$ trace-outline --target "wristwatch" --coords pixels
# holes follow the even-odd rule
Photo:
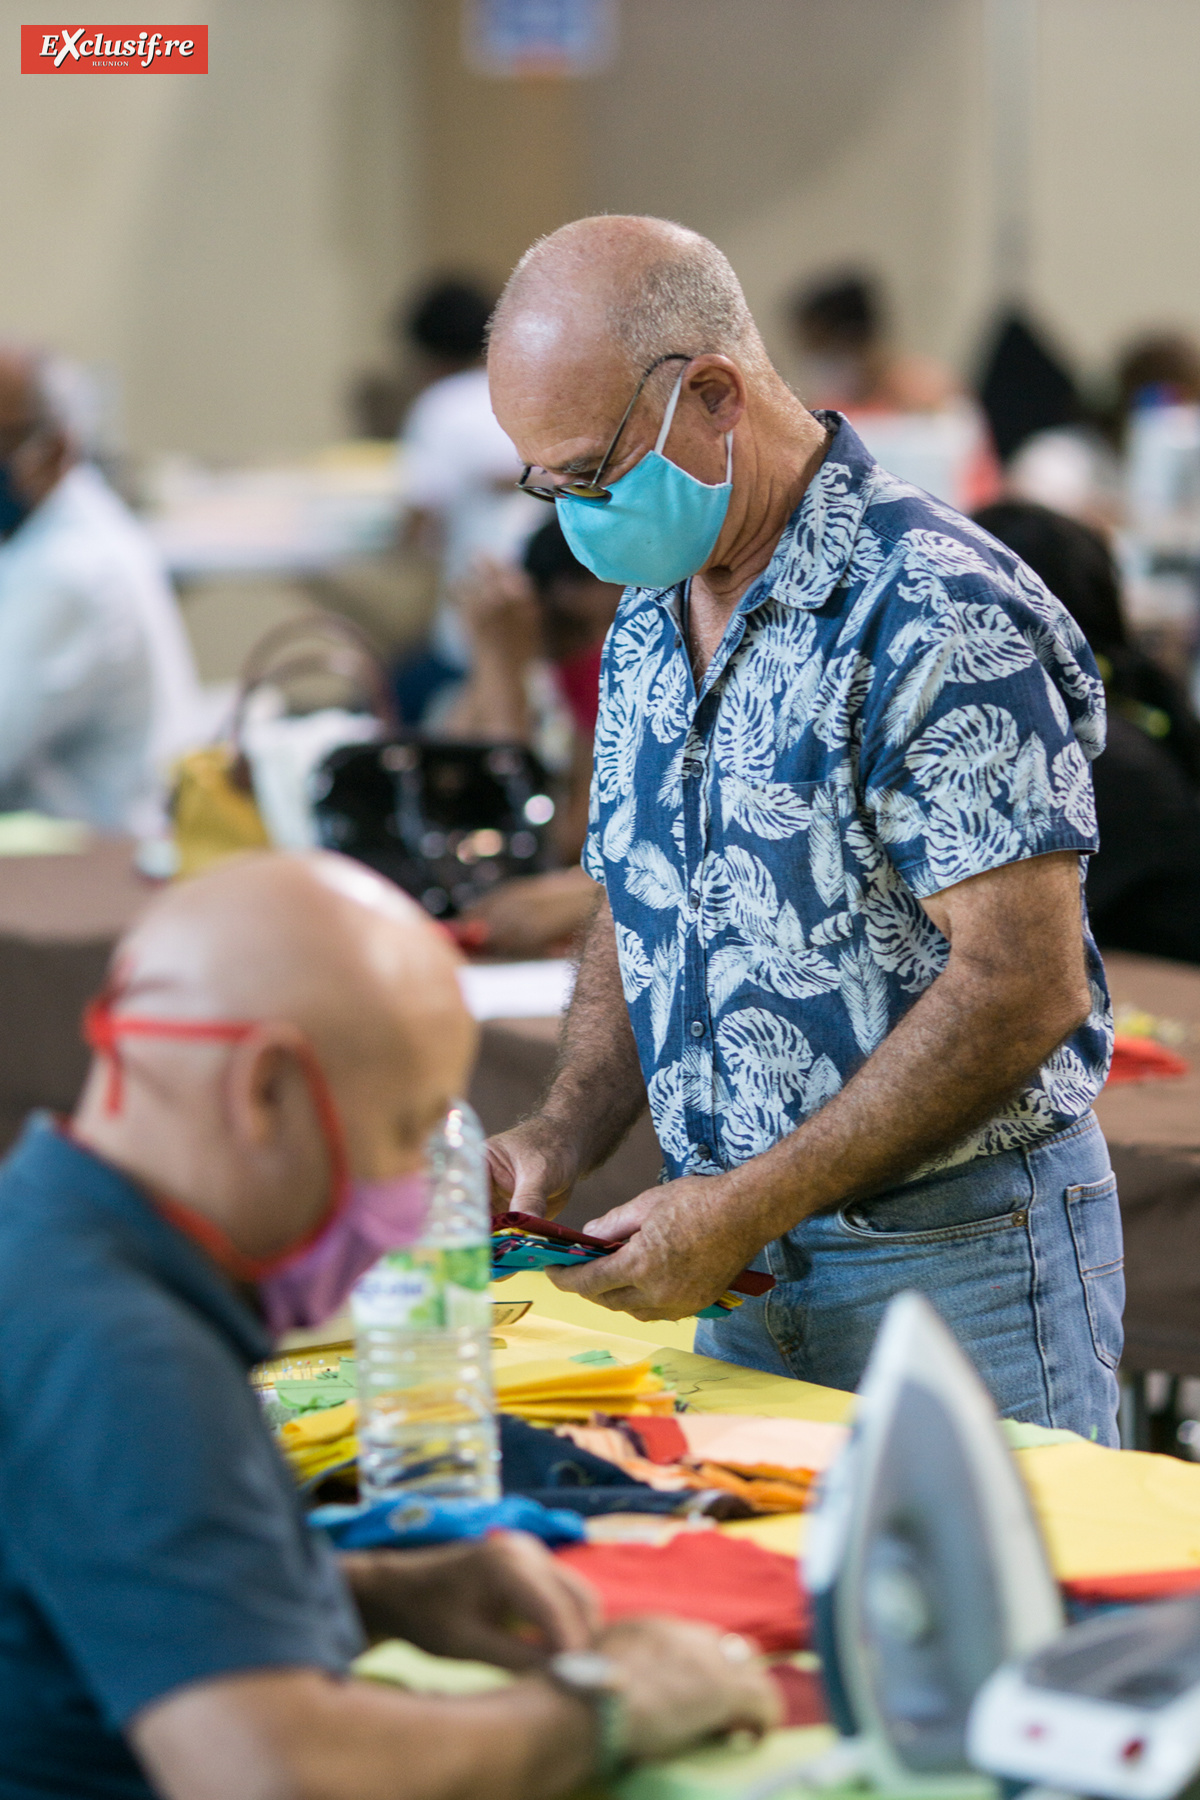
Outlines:
[[[561,1652],[550,1658],[544,1672],[554,1684],[590,1705],[597,1719],[597,1754],[595,1776],[605,1781],[625,1769],[631,1760],[628,1751],[629,1734],[624,1672],[613,1659],[599,1652],[582,1650]]]

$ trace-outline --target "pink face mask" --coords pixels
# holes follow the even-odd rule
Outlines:
[[[382,1181],[352,1181],[346,1205],[306,1250],[258,1283],[267,1324],[274,1335],[318,1325],[342,1308],[356,1282],[388,1251],[407,1247],[421,1235],[429,1209],[428,1176],[418,1172]]]
[[[381,1181],[353,1180],[349,1174],[344,1132],[327,1080],[313,1051],[302,1043],[297,1050],[330,1160],[330,1204],[322,1220],[296,1244],[275,1256],[257,1259],[246,1256],[211,1219],[163,1196],[153,1196],[159,1212],[200,1245],[236,1280],[256,1283],[269,1329],[278,1336],[292,1329],[311,1329],[342,1308],[356,1282],[385,1252],[406,1247],[421,1235],[429,1209],[428,1177],[420,1171]],[[237,1043],[261,1028],[263,1021],[229,1020],[176,1020],[113,1012],[116,995],[110,988],[93,1001],[84,1015],[84,1037],[90,1047],[110,1060],[107,1110],[118,1112],[124,1100],[119,1038],[150,1037]]]

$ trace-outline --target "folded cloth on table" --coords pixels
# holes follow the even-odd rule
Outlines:
[[[288,1419],[278,1428],[277,1437],[298,1483],[307,1484],[336,1467],[353,1461],[357,1455],[357,1403],[346,1401],[338,1405]]]
[[[635,1483],[625,1487],[527,1489],[527,1496],[548,1507],[574,1512],[585,1518],[630,1513],[672,1517],[704,1517],[718,1520],[751,1518],[756,1508],[728,1490],[721,1488],[698,1489],[683,1488],[673,1492],[660,1492]]]
[[[614,1253],[622,1246],[616,1242],[598,1239],[539,1217],[519,1212],[509,1212],[493,1217],[492,1274],[497,1280],[518,1272],[585,1263]],[[761,1271],[746,1270],[734,1280],[729,1290],[695,1316],[706,1319],[720,1319],[741,1304],[744,1295],[759,1297],[774,1288],[775,1278]]]
[[[1114,1038],[1112,1059],[1106,1085],[1112,1085],[1181,1076],[1189,1072],[1189,1062],[1152,1039],[1118,1035]]]
[[[561,1551],[558,1556],[594,1585],[610,1620],[635,1613],[660,1612],[707,1623],[748,1637],[767,1653],[807,1647],[809,1628],[794,1558],[769,1551],[744,1539],[727,1537],[715,1530],[681,1531],[665,1545],[629,1544],[584,1544]]]
[[[496,1400],[502,1410],[533,1422],[586,1422],[594,1412],[639,1414],[646,1413],[672,1413],[674,1396],[646,1359],[633,1364],[607,1363],[603,1365],[582,1364],[568,1359],[528,1362],[497,1371],[495,1381]]]
[[[803,1421],[686,1413],[669,1417],[619,1418],[582,1427],[570,1424],[559,1426],[556,1434],[570,1437],[578,1447],[615,1464],[630,1475],[657,1488],[723,1489],[760,1513],[800,1511],[805,1506],[814,1477],[829,1465],[846,1439],[847,1427]]]
[[[616,1486],[627,1492],[632,1484],[629,1473],[620,1465],[552,1431],[534,1426],[515,1416],[501,1413],[498,1420],[502,1486],[505,1494],[551,1490],[590,1490]],[[652,1491],[635,1479],[633,1485]]]
[[[699,1487],[693,1471],[685,1469],[679,1461],[664,1462],[650,1459],[639,1451],[633,1431],[625,1429],[625,1420],[618,1419],[606,1424],[595,1423],[586,1425],[569,1423],[556,1426],[554,1433],[555,1438],[571,1440],[580,1454],[589,1454],[616,1467],[626,1480],[632,1479],[662,1492],[674,1492]],[[673,1418],[654,1416],[643,1422],[673,1426]]]
[[[310,1524],[325,1531],[339,1549],[423,1546],[482,1536],[495,1529],[528,1531],[550,1545],[577,1543],[586,1536],[581,1519],[572,1512],[548,1508],[522,1496],[509,1496],[497,1502],[435,1499],[414,1495],[382,1500],[366,1507],[333,1505],[316,1508],[309,1515]]]

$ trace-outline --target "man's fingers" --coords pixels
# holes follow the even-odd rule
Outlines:
[[[499,1591],[516,1617],[536,1627],[541,1639],[541,1655],[589,1647],[600,1625],[599,1602],[591,1586],[574,1572],[561,1569],[538,1541],[522,1533],[497,1533],[493,1541],[497,1555],[496,1572]]]
[[[627,1288],[634,1272],[631,1255],[626,1247],[608,1256],[598,1256],[594,1260],[577,1264],[550,1266],[546,1271],[554,1285],[565,1291],[573,1292],[590,1299],[597,1299],[612,1288]]]
[[[617,1206],[598,1218],[587,1223],[583,1228],[586,1234],[610,1241],[626,1241],[642,1227],[647,1209],[641,1203],[639,1198]]]

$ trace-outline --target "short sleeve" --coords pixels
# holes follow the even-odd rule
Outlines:
[[[185,1302],[115,1266],[106,1282],[90,1260],[79,1278],[61,1269],[55,1300],[33,1333],[7,1334],[0,1378],[0,1493],[7,1567],[54,1632],[111,1726],[119,1729],[140,1709],[183,1685],[259,1666],[314,1666],[341,1674],[361,1645],[356,1615],[329,1547],[310,1530],[241,1365],[230,1347]]]
[[[894,864],[917,896],[925,898],[974,875],[1054,851],[1096,852],[1098,840],[1089,758],[1104,741],[1104,690],[1086,644],[1068,613],[1042,589],[1016,583],[999,570],[993,583],[983,577],[951,587],[927,572],[909,614],[888,638],[872,646],[874,673],[864,705],[859,773],[861,797]]]

